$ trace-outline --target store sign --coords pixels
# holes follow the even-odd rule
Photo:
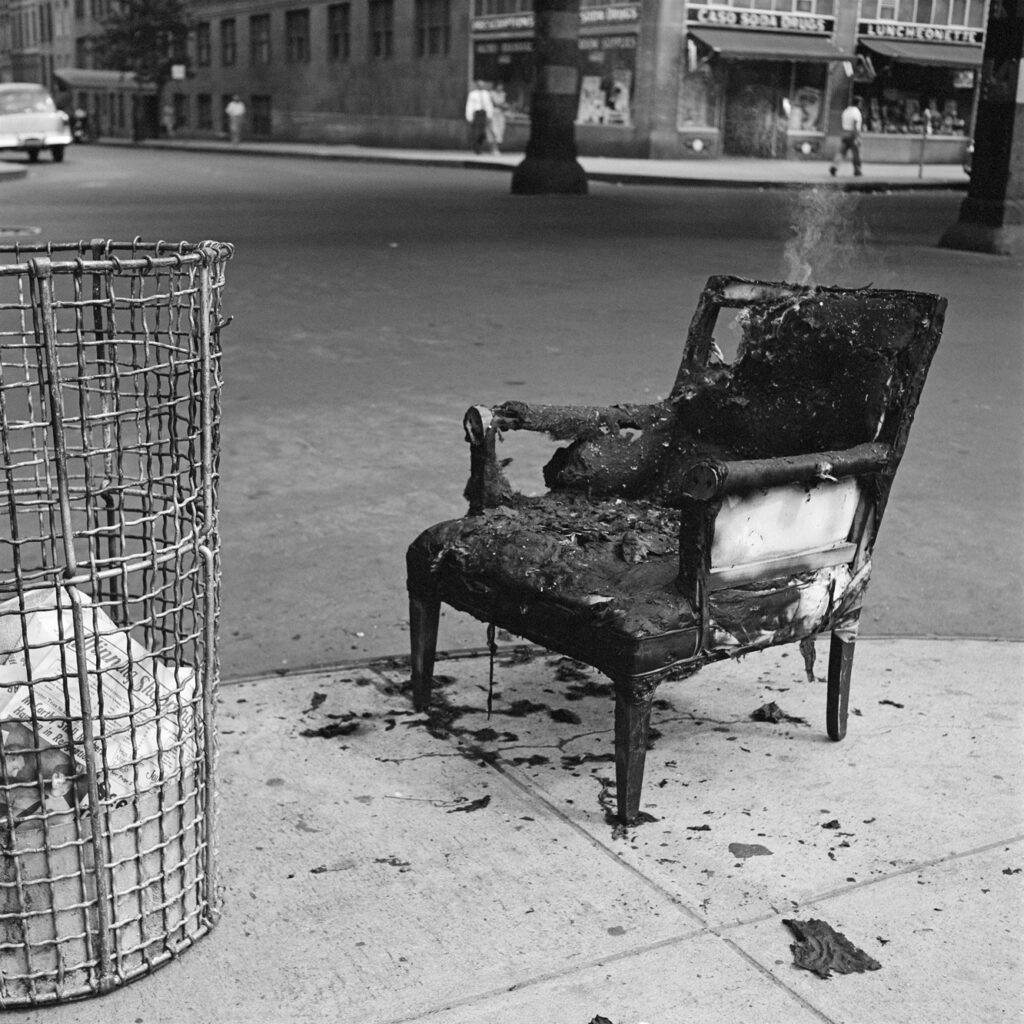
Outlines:
[[[638,24],[640,20],[641,5],[637,3],[630,3],[583,8],[580,12],[580,26],[584,28]],[[514,14],[475,17],[472,22],[472,32],[478,34],[517,31],[533,31],[534,23],[534,12],[523,12]]]
[[[973,45],[979,46],[984,44],[985,31],[980,29],[885,21],[859,21],[858,26],[858,35],[865,39],[886,39]]]
[[[687,25],[694,26],[787,32],[797,32],[813,34],[830,34],[834,31],[835,19],[807,14],[742,10],[724,6],[687,7]]]

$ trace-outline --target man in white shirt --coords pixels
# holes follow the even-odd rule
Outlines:
[[[829,170],[832,177],[836,176],[839,162],[845,157],[848,152],[851,154],[855,176],[862,176],[860,145],[863,117],[860,107],[860,98],[856,97],[841,113],[841,129],[842,133],[839,148],[830,165]]]
[[[474,153],[480,154],[487,142],[487,131],[494,109],[491,94],[483,81],[478,80],[474,83],[474,87],[468,94],[466,105],[465,117],[470,127],[470,142]]]

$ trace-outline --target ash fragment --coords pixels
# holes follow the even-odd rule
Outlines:
[[[309,713],[315,710],[323,704],[328,694],[315,691],[313,692],[311,699],[310,707],[303,713]]]
[[[569,658],[562,658],[554,662],[555,668],[555,679],[564,682],[588,682],[591,677],[586,665]]]
[[[892,706],[899,709],[903,709],[905,705],[888,699],[884,699],[877,702],[881,705],[885,705]]]
[[[312,737],[329,739],[340,736],[353,734],[359,730],[362,722],[350,720],[331,722],[319,728],[301,730],[300,735],[304,737]]]
[[[578,725],[582,723],[582,719],[577,713],[565,708],[558,708],[549,710],[549,717],[555,722]]]
[[[488,806],[491,800],[491,795],[486,795],[476,800],[471,801],[455,807],[448,810],[447,813],[465,812],[467,813],[479,810]]]
[[[797,941],[790,945],[796,966],[810,971],[827,980],[833,971],[842,974],[879,970],[882,966],[866,953],[853,945],[842,933],[837,932],[825,922],[815,919],[804,921],[783,919],[783,923],[790,929]]]
[[[809,723],[803,718],[787,714],[773,701],[762,705],[751,713],[750,718],[755,721],[761,721],[776,724],[783,721],[795,724],[808,725]]]
[[[537,766],[549,763],[550,759],[546,756],[538,754],[527,756],[522,756],[513,758],[508,762],[514,766]]]
[[[562,766],[566,768],[578,767],[587,762],[614,762],[615,756],[613,752],[607,752],[603,753],[584,753],[572,755],[563,755],[562,760]]]

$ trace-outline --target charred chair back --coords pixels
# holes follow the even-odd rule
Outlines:
[[[708,280],[691,323],[683,358],[669,398],[655,404],[567,407],[509,402],[493,407],[473,406],[463,418],[471,455],[467,516],[435,525],[416,538],[407,553],[414,701],[421,710],[429,705],[441,602],[550,649],[592,665],[614,681],[616,780],[619,818],[628,825],[638,818],[650,713],[656,686],[666,678],[686,678],[708,662],[831,632],[826,718],[832,740],[845,736],[853,652],[875,538],[943,323],[945,300],[933,295],[893,290],[816,288],[715,277]],[[496,456],[495,442],[504,432],[537,430],[565,443],[543,469],[548,493],[531,498],[513,491]],[[726,364],[712,335],[721,309],[735,309],[741,340],[733,364]]]

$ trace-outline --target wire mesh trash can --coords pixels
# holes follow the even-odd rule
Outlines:
[[[208,931],[218,916],[219,900],[214,858],[214,699],[218,673],[216,631],[219,605],[218,482],[221,298],[231,245],[95,242],[0,247],[0,924],[0,1007],[59,1002],[109,991],[165,963]]]

